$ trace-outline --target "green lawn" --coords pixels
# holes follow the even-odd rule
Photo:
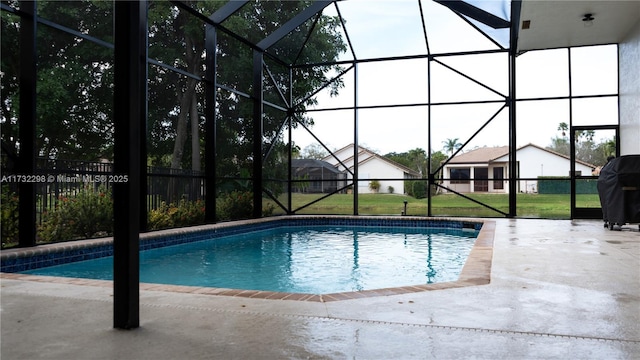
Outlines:
[[[362,194],[358,196],[359,214],[364,215],[400,215],[404,206],[403,202],[407,200],[407,215],[427,215],[427,199],[416,199],[407,196],[394,194]],[[530,194],[518,194],[516,198],[517,204],[517,216],[521,217],[566,219],[570,217],[570,195]],[[438,216],[465,216],[502,217],[502,214],[454,194],[435,195],[432,199],[432,214]],[[348,194],[337,194],[296,212],[298,214],[353,214],[353,196]],[[508,194],[470,194],[469,197],[508,214]],[[293,208],[296,209],[322,196],[318,194],[293,194],[292,199]],[[582,207],[600,207],[598,194],[589,194],[587,195],[578,195],[578,204]]]

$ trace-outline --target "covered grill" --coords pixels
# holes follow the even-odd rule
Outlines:
[[[628,155],[613,159],[606,164],[602,169],[598,178],[597,187],[601,204],[605,226],[612,230],[615,225],[623,225],[629,223],[640,223],[640,155]]]

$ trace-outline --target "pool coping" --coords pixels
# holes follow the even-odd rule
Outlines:
[[[140,283],[140,290],[174,292],[262,299],[326,302],[431,291],[489,284],[491,280],[491,271],[495,233],[495,221],[475,218],[445,218],[402,216],[401,221],[418,220],[483,223],[478,236],[457,280],[453,281],[429,284],[410,285],[369,290],[323,294],[309,294],[207,287]],[[370,216],[308,216],[296,215],[237,221],[175,229],[163,230],[140,234],[141,241],[161,237],[191,234],[204,231],[259,224],[275,220],[304,219],[373,219],[378,220],[387,219],[398,220],[397,216],[392,217]],[[68,250],[72,250],[112,244],[114,238],[92,239],[42,245],[30,248],[7,249],[0,251],[0,260]],[[0,279],[9,279],[53,283],[59,283],[90,286],[113,287],[113,281],[34,275],[0,272]]]

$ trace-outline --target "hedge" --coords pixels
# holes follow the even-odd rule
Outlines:
[[[570,177],[538,177],[538,194],[570,194]],[[597,187],[597,179],[587,179],[576,181],[576,194],[598,194]]]

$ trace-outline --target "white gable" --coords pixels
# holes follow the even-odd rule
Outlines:
[[[536,178],[539,176],[570,176],[571,164],[569,159],[554,153],[532,145],[528,145],[517,150],[516,158],[520,165],[519,170],[521,178]],[[580,171],[582,175],[591,175],[592,168],[581,163],[576,163],[576,171]],[[493,161],[495,162],[508,162],[508,154]]]
[[[358,188],[358,193],[370,193],[369,184],[369,179],[383,179],[387,178],[398,179],[404,179],[406,170],[402,168],[364,148],[359,147],[358,160],[359,165],[358,170],[359,183]],[[354,166],[354,144],[349,145],[334,152],[335,156],[329,155],[322,160],[334,165],[339,171],[345,171],[345,165],[348,170],[353,172]],[[393,187],[393,192],[401,194],[405,193],[404,186],[404,180],[380,180],[380,188],[379,192],[384,193],[389,192],[389,187]],[[351,174],[347,173],[348,179],[352,179]],[[336,158],[340,159],[341,163]]]

